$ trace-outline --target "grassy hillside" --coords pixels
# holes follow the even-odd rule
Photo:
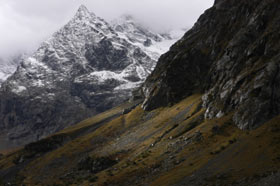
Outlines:
[[[7,182],[18,184],[23,183],[27,185],[150,185],[228,185],[232,184],[245,185],[256,183],[278,171],[280,164],[280,116],[276,117],[259,128],[253,131],[242,131],[233,125],[231,120],[234,113],[229,114],[219,119],[205,120],[204,115],[205,111],[201,105],[201,95],[192,95],[177,104],[147,112],[142,110],[140,106],[132,107],[137,103],[128,103],[89,119],[38,142],[28,145],[13,153],[0,158],[0,174],[2,183]],[[133,108],[128,114],[122,114],[124,108]]]

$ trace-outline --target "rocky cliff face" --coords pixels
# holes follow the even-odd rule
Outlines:
[[[120,186],[143,185],[186,186],[216,185],[237,186],[280,185],[280,132],[279,95],[279,34],[279,1],[273,0],[218,0],[213,7],[205,12],[194,27],[166,54],[161,57],[155,70],[142,87],[146,97],[143,107],[147,110],[165,106],[151,111],[144,111],[139,104],[141,100],[128,102],[79,123],[55,134],[21,148],[10,154],[0,150],[0,179],[0,185],[101,185]],[[88,110],[88,103],[78,100],[84,98],[78,90],[84,89],[102,94],[101,88],[112,92],[110,88],[122,86],[121,81],[113,80],[113,74],[125,68],[123,63],[111,63],[109,59],[113,58],[118,62],[120,57],[124,55],[120,51],[120,56],[110,55],[106,59],[101,56],[106,50],[110,54],[115,54],[114,47],[106,39],[100,47],[93,45],[86,50],[86,62],[94,64],[95,71],[89,73],[95,75],[102,75],[102,79],[94,78],[86,73],[71,76],[75,80],[54,84],[56,92],[43,88],[41,89],[55,94],[53,103],[51,104],[38,97],[43,95],[41,91],[36,98],[24,96],[25,88],[21,88],[20,94],[7,92],[6,97],[14,95],[15,100],[7,100],[6,109],[11,121],[22,112],[27,117],[32,117],[36,111],[50,117],[49,120],[63,121],[72,116],[68,114],[76,115],[82,113],[82,109]],[[32,131],[38,131],[43,125],[49,130],[52,125],[45,125],[38,119],[38,125],[33,125]],[[21,82],[16,77],[22,75],[19,71],[7,81]],[[251,129],[263,124],[258,128],[249,132],[236,128]],[[38,88],[32,87],[28,92],[36,92]],[[35,102],[28,101],[29,98],[43,100]],[[106,70],[102,65],[102,60],[106,61]],[[70,90],[66,87],[81,86]],[[139,39],[136,45],[144,45]],[[34,82],[33,76],[27,80]],[[3,140],[0,134],[0,147]],[[111,83],[105,85],[105,79]],[[45,76],[52,78],[58,75]],[[124,64],[129,64],[126,59]],[[78,72],[76,68],[73,74]],[[87,86],[83,87],[83,81]],[[73,94],[77,95],[75,100]],[[107,75],[103,75],[105,70]]]
[[[156,33],[139,23],[141,21],[134,21],[137,19],[130,15],[124,15],[117,19],[112,21],[113,28],[115,29],[118,34],[119,35],[124,38],[127,38],[128,41],[134,43],[144,51],[151,56],[152,59],[157,60],[160,56],[162,54],[168,51],[171,44],[175,43],[184,33],[184,31],[182,30],[172,30],[175,32],[181,32],[183,33],[179,33],[179,37],[171,35],[173,34],[171,33]]]
[[[3,58],[5,59],[0,58],[0,85],[10,76],[16,71],[17,67],[20,63],[25,57],[27,55],[23,54],[18,54],[8,58]]]
[[[81,6],[72,20],[41,45],[37,51],[31,56],[22,61],[16,72],[3,83],[0,92],[0,138],[2,133],[7,135],[8,141],[14,141],[15,143],[24,144],[36,140],[53,133],[92,115],[106,110],[121,103],[130,97],[132,89],[139,86],[153,69],[157,58],[160,54],[153,55],[147,52],[149,49],[144,50],[144,43],[139,40],[131,40],[129,36],[124,31],[121,36],[121,30],[116,31],[114,27],[101,18],[88,11],[85,6]],[[153,38],[161,37],[160,35],[149,32],[148,34],[140,33],[144,39],[156,42]]]
[[[242,1],[236,0],[216,0],[214,6],[205,12],[191,30],[185,34],[185,36],[173,46],[169,52],[161,57],[154,71],[148,78],[143,87],[143,92],[145,96],[144,109],[149,110],[172,103],[176,102],[187,96],[197,92],[204,93],[203,100],[203,105],[206,109],[205,117],[208,118],[220,117],[234,111],[233,119],[237,126],[242,129],[251,129],[256,127],[280,113],[280,76],[279,69],[280,65],[279,56],[279,28],[280,14],[279,10],[280,6],[279,1],[275,0],[246,0]]]

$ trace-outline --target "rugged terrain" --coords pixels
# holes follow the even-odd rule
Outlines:
[[[10,57],[0,58],[0,87],[2,83],[7,80],[7,78],[13,74],[16,70],[21,61],[23,60],[26,55],[24,54],[17,54],[15,55]]]
[[[280,113],[280,101],[279,44],[279,26],[280,14],[278,10],[280,5],[278,1],[269,0],[263,1],[257,0],[249,1],[225,0],[215,1],[214,6],[203,14],[193,28],[178,42],[172,47],[170,51],[161,57],[156,68],[143,87],[143,92],[146,98],[142,108],[149,110],[170,104],[175,103],[185,97],[197,92],[203,93],[203,104],[206,109],[205,117],[209,118],[220,117],[226,113],[235,111],[233,119],[240,129],[252,129],[267,121]]]
[[[232,120],[233,112],[218,119],[204,120],[205,110],[202,106],[202,95],[196,94],[181,101],[171,107],[160,108],[149,112],[141,109],[140,105],[134,108],[137,102],[125,104],[89,119],[38,142],[30,144],[19,150],[3,157],[0,161],[0,175],[3,183],[31,185],[116,185],[124,186],[129,185],[186,185],[190,186],[209,185],[222,185],[226,186],[233,185],[239,186],[258,185],[266,185],[275,186],[279,185],[279,176],[280,133],[279,116],[274,118],[254,131],[243,131],[236,127]],[[122,114],[124,108],[128,108],[129,113]]]
[[[278,0],[216,0],[214,6],[205,12],[199,19],[195,26],[165,54],[161,56],[155,69],[142,86],[141,92],[144,99],[133,100],[84,121],[37,142],[30,144],[11,153],[5,153],[0,160],[0,175],[3,184],[48,185],[152,185],[199,186],[203,185],[242,186],[276,186],[280,185],[280,126],[279,103],[279,24],[280,17]]]
[[[0,90],[0,142],[0,150],[18,146],[34,141],[53,133],[95,114],[102,112],[124,102],[131,97],[132,90],[140,85],[151,72],[154,67],[160,54],[167,50],[166,47],[159,47],[166,41],[171,41],[170,37],[150,31],[141,25],[134,22],[133,18],[127,19],[122,19],[110,24],[103,19],[90,12],[86,7],[82,5],[77,12],[73,19],[47,40],[30,56],[23,60],[18,67],[15,73],[4,82]]]

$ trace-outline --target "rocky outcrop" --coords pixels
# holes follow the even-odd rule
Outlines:
[[[123,37],[127,38],[128,41],[133,43],[137,43],[138,48],[139,47],[153,59],[157,61],[160,56],[160,55],[168,51],[171,44],[175,43],[184,33],[186,29],[176,29],[169,32],[158,33],[153,31],[151,29],[144,25],[140,23],[142,21],[137,21],[137,18],[134,17],[130,15],[124,15],[119,18],[115,20],[113,20],[111,24],[113,25],[113,27],[120,36]]]
[[[16,71],[17,67],[24,59],[26,55],[27,54],[16,54],[16,55],[9,57],[10,58],[6,57],[3,60],[0,56],[0,85],[10,76]]]
[[[107,22],[89,11],[85,6],[81,6],[72,20],[47,40],[43,42],[36,52],[22,61],[18,67],[15,73],[4,82],[0,90],[0,131],[10,138],[7,141],[13,142],[15,146],[24,144],[35,141],[93,115],[99,113],[115,106],[130,98],[132,90],[140,85],[150,73],[154,67],[157,57],[161,54],[152,55],[149,51],[139,39],[131,40],[133,34],[129,34],[124,28],[122,33],[115,30],[116,25],[112,26]],[[155,42],[154,37],[159,37],[163,39],[159,34],[149,34],[142,33],[141,38]],[[122,22],[121,26],[125,27],[126,22]],[[127,24],[132,25],[132,19]]]
[[[240,129],[252,129],[256,127],[280,113],[280,76],[279,69],[280,65],[279,56],[279,25],[280,15],[279,11],[280,6],[278,0],[268,0],[264,1],[258,0],[246,0],[242,1],[234,0],[217,0],[212,8],[206,11],[190,31],[172,47],[170,51],[161,57],[154,72],[149,76],[142,89],[145,96],[144,109],[149,110],[166,105],[171,102],[176,102],[187,96],[197,92],[204,93],[203,100],[203,106],[207,109],[204,117],[209,118],[220,117],[234,110],[233,120]]]
[[[78,164],[78,170],[85,170],[89,171],[94,174],[95,174],[110,167],[111,167],[117,163],[117,161],[112,159],[113,158],[106,157],[102,157],[94,158],[87,156],[80,160]]]

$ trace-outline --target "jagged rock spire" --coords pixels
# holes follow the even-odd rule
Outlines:
[[[75,16],[77,18],[82,19],[88,17],[94,16],[94,13],[91,13],[85,5],[80,5],[80,7],[79,7]]]

